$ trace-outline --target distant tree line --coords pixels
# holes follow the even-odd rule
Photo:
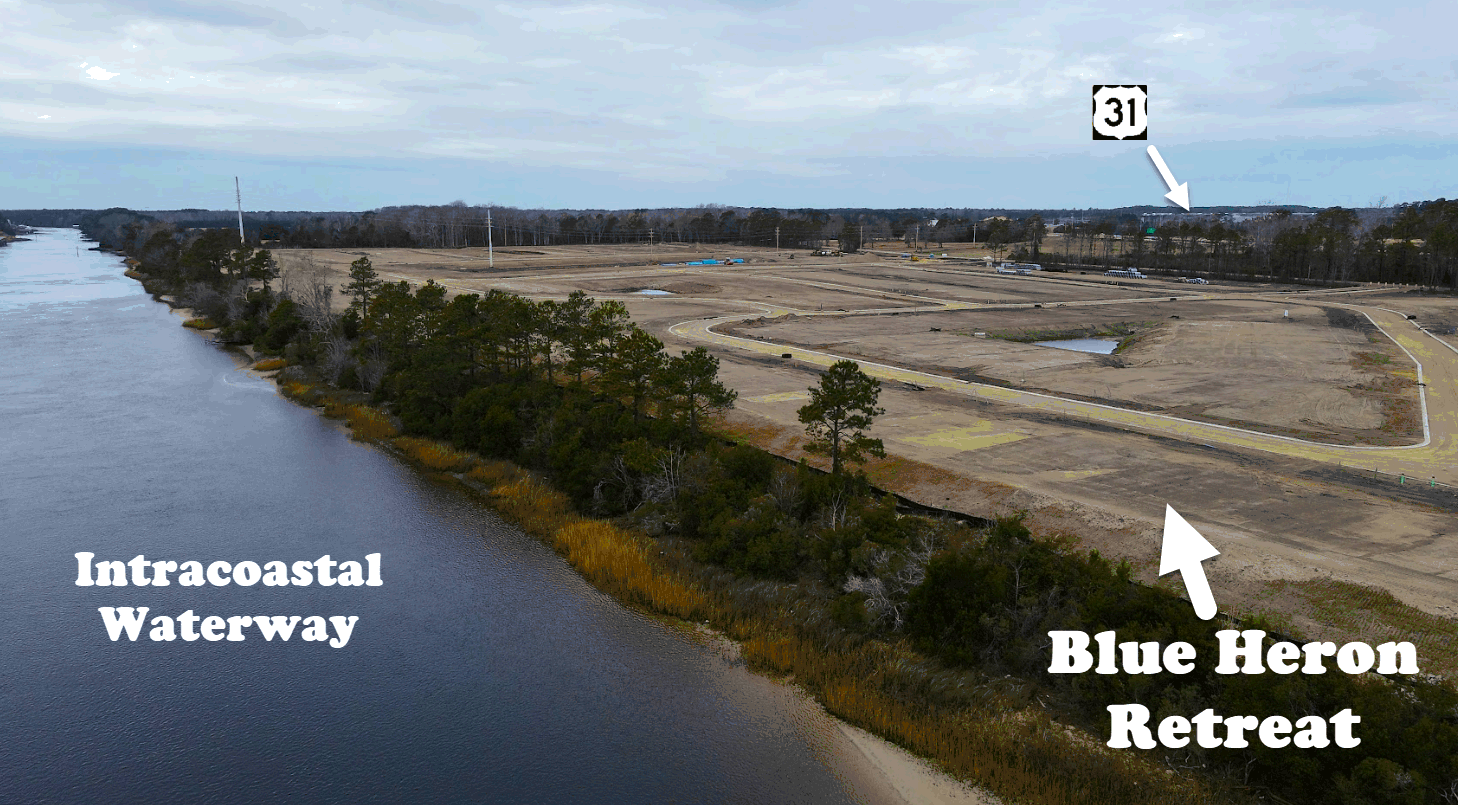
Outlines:
[[[1377,282],[1416,285],[1435,289],[1458,290],[1458,201],[1439,200],[1403,205],[1384,211],[1356,210],[1334,207],[1307,216],[1281,210],[1235,225],[1215,218],[1151,224],[1136,216],[1064,225],[1056,229],[1071,247],[1067,258],[1041,253],[1036,244],[1025,244],[1014,256],[1037,258],[1049,265],[1122,267],[1126,266],[1188,274],[1202,273],[1221,278],[1322,283]]]
[[[1134,266],[1150,270],[1220,277],[1318,283],[1386,282],[1458,290],[1458,201],[1439,200],[1357,211],[1339,207],[1313,211],[1277,207],[1241,223],[1211,215],[1170,220],[1156,207],[1110,211],[929,209],[887,210],[786,210],[708,205],[690,209],[586,210],[529,210],[465,205],[387,207],[367,212],[273,212],[244,214],[244,238],[249,245],[291,248],[481,247],[489,243],[506,248],[576,244],[683,243],[756,245],[798,249],[833,244],[851,252],[872,241],[900,241],[938,248],[946,244],[976,242],[1017,259],[1037,260],[1051,266]],[[37,226],[82,226],[87,234],[118,250],[149,241],[161,230],[182,243],[209,229],[237,230],[236,215],[227,211],[183,210],[146,213],[117,210],[15,210],[4,213],[12,222]],[[1062,248],[1047,250],[1049,234],[1058,235]]]

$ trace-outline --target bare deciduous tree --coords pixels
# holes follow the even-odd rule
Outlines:
[[[383,348],[372,341],[364,350],[358,374],[361,385],[366,392],[373,392],[378,388],[388,370],[388,363]]]
[[[337,320],[332,308],[333,287],[328,272],[320,266],[308,255],[300,255],[282,275],[282,295],[298,305],[300,314],[311,330],[318,332],[329,332],[333,330]]]
[[[350,343],[342,335],[331,333],[323,343],[319,359],[319,368],[325,379],[331,384],[337,384],[345,369],[351,364]]]
[[[782,466],[776,469],[769,485],[768,494],[778,509],[784,514],[791,515],[798,511],[803,502],[803,494],[799,482],[798,473],[791,468]]]
[[[668,502],[676,498],[684,481],[684,465],[686,454],[681,447],[675,446],[658,457],[657,472],[642,480],[642,497],[645,502],[660,503]]]
[[[878,548],[872,556],[874,575],[868,576],[849,575],[842,589],[848,593],[860,592],[866,595],[864,606],[873,623],[889,626],[895,632],[903,627],[910,592],[925,580],[927,566],[933,557],[941,548],[942,540],[940,534],[934,531],[922,531],[914,535],[903,553]]]

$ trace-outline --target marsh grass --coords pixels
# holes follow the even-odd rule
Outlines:
[[[214,321],[206,317],[200,317],[187,320],[183,322],[183,326],[189,328],[199,330],[207,330],[216,329],[218,326]]]
[[[469,453],[457,450],[449,444],[435,440],[413,437],[398,437],[393,440],[393,445],[411,460],[429,469],[441,472],[466,472],[474,465],[475,457]]]
[[[257,371],[272,371],[281,369],[288,365],[288,361],[283,358],[267,358],[256,362],[252,368]]]
[[[649,558],[648,542],[645,538],[601,521],[583,520],[569,523],[556,531],[552,539],[553,546],[596,586],[615,597],[659,613],[685,620],[696,620],[709,612],[709,603],[704,594],[686,581],[661,572]]]
[[[344,411],[344,417],[355,438],[366,441],[390,439],[400,434],[388,415],[378,409],[363,405],[347,405]]]
[[[279,385],[280,393],[287,398],[300,404],[316,407],[325,396],[318,387],[313,384],[301,381],[287,381]]]

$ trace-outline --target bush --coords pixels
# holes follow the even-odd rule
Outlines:
[[[288,361],[281,358],[267,358],[256,362],[252,368],[257,371],[272,371],[281,369],[288,365]]]
[[[211,319],[206,317],[199,317],[186,320],[183,324],[184,327],[200,330],[210,330],[215,329],[219,326]]]
[[[303,328],[305,323],[299,314],[297,305],[292,300],[284,299],[279,302],[268,318],[267,328],[262,336],[257,341],[259,346],[271,352],[278,352],[283,350]]]

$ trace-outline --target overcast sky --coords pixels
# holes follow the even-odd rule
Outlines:
[[[454,3],[437,0],[246,2],[239,0],[0,0],[0,207],[231,207],[236,173],[247,209],[368,209],[390,204],[466,202],[536,207],[649,207],[716,203],[765,206],[1098,207],[1163,203],[1164,186],[1143,150],[1157,144],[1179,182],[1189,181],[1193,205],[1279,203],[1356,206],[1458,196],[1458,5],[1451,1],[1374,3],[1127,2],[1071,5],[998,2],[565,2]],[[1149,142],[1091,141],[1091,87],[1097,83],[1149,84]]]

